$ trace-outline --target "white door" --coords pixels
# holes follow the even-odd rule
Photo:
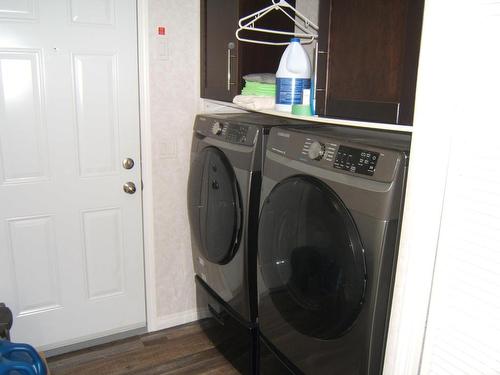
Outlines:
[[[142,236],[137,49],[136,0],[0,0],[0,299],[14,310],[13,340],[47,349],[144,326],[145,312]],[[122,186],[129,181],[137,186],[136,194],[126,193]],[[121,164],[124,158],[132,158],[136,165],[126,170]]]

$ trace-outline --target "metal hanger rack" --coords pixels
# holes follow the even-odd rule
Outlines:
[[[238,23],[239,28],[235,32],[236,37],[239,41],[252,43],[270,45],[288,45],[290,42],[273,42],[247,38],[239,35],[244,30],[259,33],[264,33],[278,35],[286,35],[291,37],[300,38],[302,44],[306,44],[311,43],[318,38],[318,33],[319,27],[292,6],[286,0],[272,0],[272,4],[262,9],[247,16],[241,18]],[[255,26],[255,22],[274,11],[280,11],[293,21],[297,28],[303,32],[294,32],[268,29]],[[291,16],[289,13],[290,9],[295,15],[295,17]]]

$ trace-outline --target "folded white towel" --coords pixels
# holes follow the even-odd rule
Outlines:
[[[266,96],[256,96],[238,95],[233,98],[233,103],[245,108],[252,110],[259,110],[274,109],[275,105],[275,98],[271,96],[272,97]]]
[[[252,74],[248,74],[242,77],[245,81],[256,82],[270,84],[275,84],[276,82],[276,75],[272,73],[256,73]]]

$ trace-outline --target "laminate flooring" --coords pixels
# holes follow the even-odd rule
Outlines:
[[[241,374],[231,363],[242,363],[247,348],[234,344],[225,332],[211,319],[206,319],[201,321],[152,333],[126,339],[86,349],[49,358],[48,363],[52,375],[120,375],[124,374],[145,375],[181,374],[185,375],[196,374],[214,375],[219,374],[231,375]],[[225,358],[220,352],[225,352]]]

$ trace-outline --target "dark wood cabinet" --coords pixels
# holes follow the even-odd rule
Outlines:
[[[413,120],[413,113],[423,8],[424,0],[320,0],[320,26],[317,89],[317,113],[327,116],[368,121],[410,125]]]
[[[235,76],[235,65],[234,60],[238,53],[238,47],[235,36],[235,20],[238,21],[238,6],[237,1],[219,0],[201,0],[201,96],[204,98],[210,98],[225,101],[231,101],[236,94],[237,88]]]
[[[252,73],[275,73],[278,67],[281,56],[286,46],[273,46],[240,42],[236,38],[235,33],[238,27],[238,20],[242,17],[248,15],[272,4],[271,0],[201,0],[201,97],[205,98],[231,102],[234,96],[240,93],[243,86],[243,76]],[[258,26],[281,30],[293,31],[293,23],[284,15],[274,10],[259,21]],[[250,36],[264,40],[279,40],[276,36],[250,32],[241,36]],[[295,6],[295,1],[289,1],[291,5]],[[290,38],[286,37],[281,39],[286,41]]]

